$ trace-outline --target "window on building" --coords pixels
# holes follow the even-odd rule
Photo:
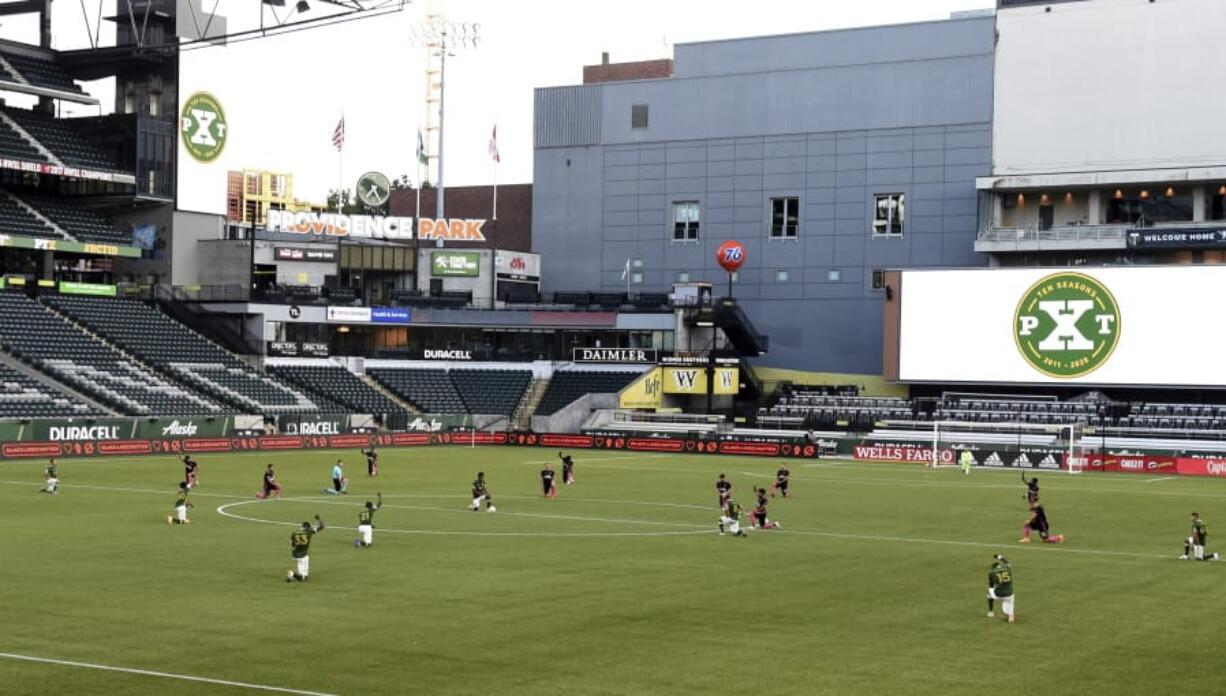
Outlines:
[[[636,104],[631,106],[631,127],[637,129],[648,127],[649,119],[649,110],[647,104]]]
[[[1226,219],[1226,184],[1210,186],[1209,204],[1207,207],[1207,219],[1217,221]]]
[[[690,282],[690,272],[679,272],[676,277],[678,283],[686,283]]]
[[[695,241],[699,239],[700,210],[698,201],[682,201],[673,203],[673,241]]]
[[[258,195],[260,187],[260,178],[258,174],[254,173],[247,173],[245,176],[245,190],[247,195]]]
[[[643,284],[643,273],[638,271],[631,273],[631,282],[634,284]]]
[[[1158,223],[1189,222],[1193,221],[1193,201],[1189,189],[1170,186],[1157,185],[1136,189],[1116,189],[1107,205],[1106,222],[1110,224],[1129,224],[1147,226]]]
[[[775,278],[776,282],[783,283],[788,282],[790,278],[790,274],[788,270],[784,269],[778,269],[775,273]]]
[[[128,114],[136,112],[136,98],[134,93],[125,93],[123,104],[124,113]]]
[[[270,177],[270,195],[276,197],[280,197],[284,195],[285,187],[285,175],[275,175]]]
[[[779,197],[771,199],[771,217],[770,238],[797,238],[799,222],[799,197]]]
[[[873,269],[871,277],[871,286],[872,290],[883,290],[885,286],[885,271],[882,269]]]
[[[831,283],[837,283],[841,281],[841,269],[829,269],[827,275],[827,281]]]
[[[875,194],[875,200],[873,226],[873,234],[885,236],[892,235],[896,236],[903,234],[905,219],[905,194],[901,193]]]
[[[150,92],[149,97],[148,108],[149,116],[155,117],[160,115],[160,98],[161,94],[158,92]]]

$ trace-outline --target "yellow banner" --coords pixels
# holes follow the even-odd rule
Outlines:
[[[646,372],[623,390],[619,396],[619,408],[634,409],[655,409],[662,406],[662,370],[657,367]]]
[[[664,367],[664,394],[698,395],[707,393],[707,367]],[[739,393],[739,367],[714,367],[714,384],[712,392],[715,395],[734,395]]]
[[[718,395],[734,395],[739,393],[739,367],[715,367],[713,394]]]

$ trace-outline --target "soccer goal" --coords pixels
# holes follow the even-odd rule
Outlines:
[[[1045,424],[1014,422],[993,422],[936,421],[931,424],[931,451],[928,466],[935,468],[959,466],[961,452],[970,451],[978,466],[1008,468],[1064,470],[1074,474],[1082,472],[1087,462],[1082,441],[1085,424]]]

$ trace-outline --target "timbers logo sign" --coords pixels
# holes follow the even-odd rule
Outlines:
[[[180,125],[181,135],[184,146],[193,159],[203,163],[211,162],[219,156],[224,148],[228,133],[228,127],[223,109],[215,97],[205,92],[199,92],[189,96],[182,109]]]
[[[1105,286],[1094,278],[1078,273],[1065,272],[1047,276],[1030,287],[1022,297],[1015,311],[1013,330],[1016,344],[1024,359],[1039,372],[1051,377],[1069,379],[1087,375],[1103,365],[1111,356],[1118,344],[1121,328],[1121,316],[1115,298]]]

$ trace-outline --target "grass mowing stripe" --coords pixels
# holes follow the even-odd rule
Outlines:
[[[303,696],[338,696],[328,693],[256,684],[198,676],[97,664],[0,652],[0,658],[32,662],[131,674],[218,685],[243,689],[292,694]]]

